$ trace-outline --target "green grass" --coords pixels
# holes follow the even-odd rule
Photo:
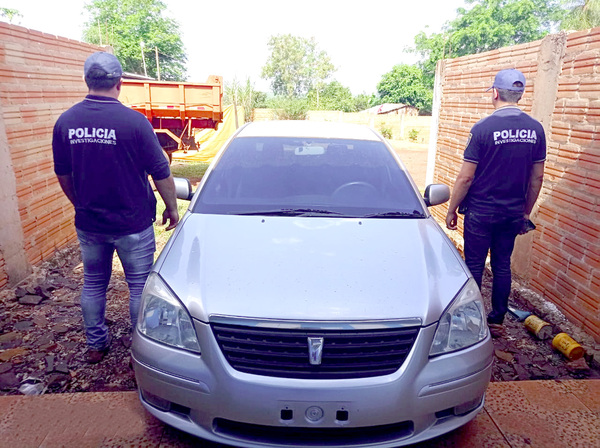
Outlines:
[[[157,213],[155,225],[155,232],[157,251],[155,255],[156,258],[172,234],[174,230],[166,231],[164,226],[162,224],[162,215],[165,209],[164,203],[158,192],[155,192],[157,203]],[[190,201],[177,199],[178,206],[179,218],[181,219],[189,207]]]
[[[209,165],[208,163],[179,162],[176,162],[171,165],[171,170],[174,177],[182,177],[190,179],[192,181],[196,181],[202,178]]]
[[[208,163],[176,162],[171,165],[171,171],[174,177],[183,177],[189,179],[195,186],[201,180],[209,165]],[[165,226],[162,225],[162,214],[165,209],[164,203],[159,193],[155,191],[157,202],[157,213],[155,225],[155,232],[157,251],[156,258],[174,231],[165,231]],[[189,207],[190,201],[177,199],[179,215],[181,219]]]

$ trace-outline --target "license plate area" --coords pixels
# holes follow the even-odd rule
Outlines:
[[[292,426],[306,426],[311,427],[315,426],[340,427],[350,425],[353,417],[357,412],[352,406],[351,402],[340,402],[288,401],[279,401],[279,420],[281,424]]]

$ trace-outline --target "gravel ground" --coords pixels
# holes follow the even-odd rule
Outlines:
[[[128,308],[128,290],[118,261],[115,257],[113,277],[108,292],[107,317],[113,340],[111,350],[102,362],[93,366],[85,362],[85,340],[79,303],[83,275],[78,244],[74,244],[58,252],[52,259],[35,268],[34,273],[16,288],[6,288],[0,292],[0,394],[36,393],[59,393],[134,390],[136,386],[129,360],[129,349],[131,344]],[[518,308],[532,311],[552,324],[553,334],[566,330],[587,348],[588,354],[586,358],[573,363],[552,348],[550,340],[539,340],[525,329],[522,323],[509,316],[505,322],[506,335],[493,341],[497,352],[491,381],[504,381],[538,379],[600,378],[599,347],[592,338],[570,325],[555,307],[541,301],[516,285],[511,302]],[[489,294],[490,276],[485,275],[483,293],[489,307]]]

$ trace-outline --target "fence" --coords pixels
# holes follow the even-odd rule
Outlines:
[[[377,114],[362,112],[352,113],[348,113],[340,111],[309,111],[306,119],[314,121],[327,121],[351,123],[366,125],[381,132],[384,128],[391,132],[391,138],[397,140],[408,140],[413,134],[417,143],[429,143],[431,117],[427,116],[417,116],[401,114]],[[276,111],[272,109],[255,109],[253,113],[253,121],[266,121],[276,119]]]

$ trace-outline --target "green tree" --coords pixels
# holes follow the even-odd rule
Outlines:
[[[311,110],[338,110],[346,112],[353,112],[357,111],[356,103],[349,88],[345,87],[337,81],[333,81],[327,84],[319,91],[314,88],[309,91],[308,96],[309,106]]]
[[[360,111],[368,109],[376,104],[377,98],[375,95],[369,95],[365,93],[361,93],[354,98],[355,107],[356,111]]]
[[[579,0],[575,1],[567,1],[566,4],[569,7],[570,11],[561,23],[561,29],[570,30],[580,30],[592,28],[600,26],[600,0]]]
[[[178,23],[174,20],[165,16],[166,4],[160,0],[94,0],[85,6],[89,13],[89,21],[85,24],[84,33],[84,40],[90,43],[102,45],[111,45],[123,65],[124,71],[147,75],[158,79],[157,60],[157,53],[161,80],[185,81],[185,65],[187,58],[181,38]]]
[[[251,121],[252,117],[252,112],[255,108],[266,107],[266,95],[264,92],[256,91],[253,84],[249,78],[247,78],[245,83],[240,83],[235,79],[230,83],[226,83],[224,90],[223,103],[226,105],[236,104],[234,105],[243,107],[245,112],[245,122]]]
[[[13,19],[19,17],[23,17],[21,13],[17,10],[8,8],[0,7],[0,18],[6,18],[10,24],[11,23]]]
[[[561,6],[560,0],[466,0],[467,3],[473,5],[470,9],[461,8],[457,10],[457,18],[446,24],[442,32],[429,35],[422,31],[415,38],[415,51],[423,57],[421,65],[429,84],[433,85],[436,64],[438,60],[489,51],[497,48],[529,42],[540,39],[555,28],[561,21],[565,11]]]
[[[431,111],[431,107],[433,96],[433,92],[424,79],[423,72],[420,68],[414,65],[401,64],[393,67],[392,71],[383,75],[381,81],[378,83],[377,88],[380,103],[399,103],[413,106],[419,109],[423,113],[427,113]]]
[[[271,80],[271,87],[274,95],[285,95],[289,97],[297,97],[305,95],[311,88],[322,89],[326,80],[334,71],[334,67],[326,52],[318,49],[317,44],[314,38],[308,39],[287,34],[274,36],[269,39],[268,45],[271,54],[262,70],[262,78]]]

